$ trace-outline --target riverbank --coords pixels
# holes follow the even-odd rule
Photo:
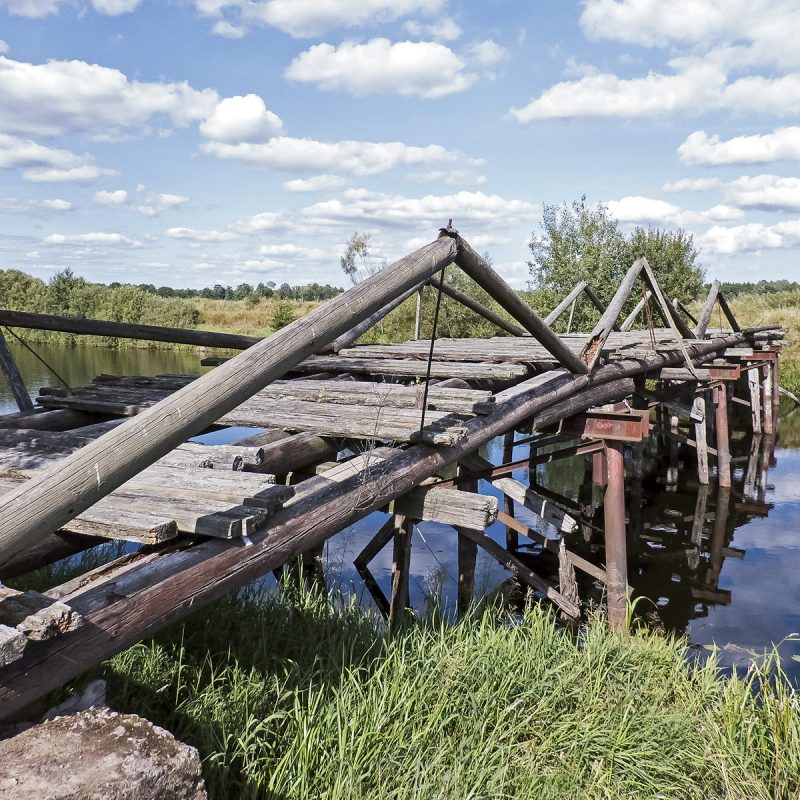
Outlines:
[[[600,619],[587,624],[577,641],[555,624],[552,614],[533,606],[517,621],[490,609],[454,626],[434,621],[412,623],[400,636],[388,637],[377,617],[351,604],[332,603],[309,594],[290,598],[249,591],[224,599],[152,641],[139,644],[106,663],[99,672],[109,681],[109,703],[117,710],[142,714],[201,750],[210,798],[583,798],[652,797],[677,798],[790,798],[800,790],[800,704],[780,673],[764,681],[770,663],[733,679],[721,676],[712,665],[692,667],[684,643],[643,631],[631,636],[610,633]]]

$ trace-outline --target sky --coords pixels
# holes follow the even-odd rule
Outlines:
[[[797,261],[800,248],[800,0],[305,0],[0,0],[0,268],[18,268],[44,279],[67,267],[90,280],[191,287],[265,282],[347,284],[338,262],[352,233],[368,232],[373,258],[390,262],[430,241],[449,218],[476,250],[489,253],[498,271],[516,288],[527,285],[530,236],[539,230],[543,204],[602,201],[625,229],[638,225],[691,232],[709,280],[800,279]]]

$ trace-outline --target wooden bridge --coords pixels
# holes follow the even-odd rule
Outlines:
[[[0,419],[0,577],[7,579],[116,538],[132,543],[124,556],[41,594],[0,587],[0,718],[6,717],[107,657],[223,595],[302,556],[310,566],[326,539],[377,509],[391,514],[355,562],[380,607],[395,626],[407,605],[412,523],[416,520],[436,520],[455,527],[459,569],[459,607],[464,610],[472,599],[476,551],[479,546],[569,619],[580,617],[574,570],[605,587],[610,624],[625,626],[627,585],[625,447],[629,473],[640,469],[642,447],[655,421],[660,438],[695,452],[698,482],[730,487],[729,410],[733,404],[747,406],[752,429],[768,438],[773,434],[781,331],[775,328],[740,329],[715,281],[698,319],[664,297],[645,259],[634,263],[606,308],[584,281],[542,320],[449,225],[430,243],[266,339],[0,311],[0,325],[189,343],[242,350],[204,375],[98,376],[84,387],[43,388],[33,406],[1,333],[0,362],[21,409]],[[357,338],[427,284],[464,303],[508,335],[487,339],[419,340],[419,312],[415,340],[394,345],[356,345]],[[517,519],[520,506],[562,534],[582,523],[573,501],[512,477],[515,470],[565,458],[590,466],[593,482],[604,487],[602,560],[598,564]],[[455,263],[498,302],[513,322],[450,287],[436,275]],[[555,334],[552,325],[583,296],[600,311],[600,320],[590,333]],[[559,560],[558,581],[536,573],[521,555],[521,539],[534,542]],[[394,545],[391,596],[385,597],[369,574],[369,563],[390,541]],[[227,425],[259,429],[233,445],[202,445],[188,440]],[[504,463],[494,465],[478,454],[481,446],[504,436]],[[506,527],[505,547],[484,532],[498,518]],[[725,314],[729,329],[708,328],[715,306]],[[483,480],[495,486],[504,499],[478,493]],[[632,328],[656,315],[663,327]],[[525,459],[513,461],[513,447],[529,446]],[[642,283],[641,301],[632,308],[632,292]],[[627,516],[637,513],[635,498]]]

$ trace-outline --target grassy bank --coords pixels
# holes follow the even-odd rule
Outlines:
[[[554,625],[551,615],[533,607],[518,624],[491,611],[452,627],[434,622],[414,624],[398,637],[388,638],[375,618],[355,607],[331,604],[310,596],[290,600],[251,593],[225,599],[153,641],[132,647],[103,666],[112,707],[144,715],[200,748],[211,798],[703,798],[791,798],[800,790],[800,706],[781,676],[765,682],[759,672],[729,681],[711,667],[689,667],[683,645],[646,632],[632,637],[610,634],[599,621],[587,626],[578,642]]]

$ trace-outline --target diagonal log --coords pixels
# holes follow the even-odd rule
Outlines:
[[[587,367],[561,340],[552,330],[522,299],[500,276],[487,262],[476,253],[466,241],[456,234],[454,239],[458,245],[456,262],[461,269],[483,288],[518,322],[537,339],[548,352],[562,365],[575,374],[584,374],[588,371]],[[446,232],[445,238],[451,238]]]
[[[714,306],[718,298],[721,284],[719,280],[714,280],[711,285],[708,294],[696,325],[694,329],[695,338],[701,339],[704,338],[706,330],[710,321]]]
[[[21,412],[33,411],[34,406],[12,354],[1,331],[0,332],[0,370],[5,376],[9,384],[18,407]]]
[[[397,296],[412,289],[454,260],[457,250],[456,241],[441,237],[331,300],[193,382],[59,462],[23,487],[0,499],[0,565],[36,541],[59,528],[191,436],[196,435],[325,344],[353,327]]]

